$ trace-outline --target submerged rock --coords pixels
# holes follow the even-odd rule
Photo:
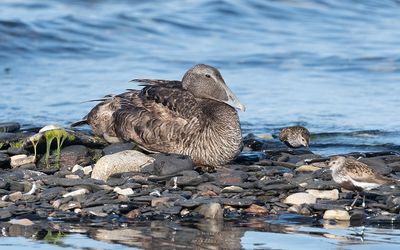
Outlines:
[[[328,220],[332,219],[335,220],[344,221],[348,221],[350,220],[350,216],[348,212],[346,210],[342,210],[337,209],[333,210],[329,210],[325,211],[324,216],[323,214],[323,219]]]
[[[219,220],[223,219],[223,210],[220,204],[218,203],[211,203],[209,204],[205,204],[201,205],[194,210],[196,212],[197,212],[205,217],[203,218],[210,219]]]
[[[139,172],[146,166],[154,162],[154,158],[146,155],[138,151],[132,150],[126,150],[113,154],[104,156],[98,160],[93,169],[91,178],[102,180],[107,180],[109,176],[119,173],[128,172]]]

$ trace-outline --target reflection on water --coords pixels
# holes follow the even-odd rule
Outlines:
[[[206,220],[192,221],[141,221],[118,224],[86,223],[77,224],[50,222],[38,223],[32,226],[11,225],[7,223],[1,223],[2,234],[8,238],[1,238],[0,243],[1,249],[16,249],[22,245],[37,246],[44,246],[48,249],[125,249],[129,247],[140,249],[294,249],[338,249],[352,249],[367,248],[378,245],[386,249],[396,249],[400,243],[400,226],[372,227],[353,227],[347,222],[336,222],[320,220],[310,217],[305,217],[289,214],[274,217],[245,219],[241,221],[210,221]],[[21,236],[25,239],[16,238]]]

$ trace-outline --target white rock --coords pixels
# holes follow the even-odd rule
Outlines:
[[[239,193],[243,192],[243,188],[242,188],[238,186],[228,186],[224,188],[220,191],[223,193]]]
[[[88,193],[89,191],[87,189],[83,188],[81,189],[80,189],[67,193],[63,195],[64,198],[67,197],[71,196],[72,197]]]
[[[142,168],[154,162],[155,159],[135,150],[126,150],[113,154],[104,156],[100,158],[94,166],[92,174],[92,178],[106,181],[109,176],[117,173],[121,173],[135,171],[141,171]]]
[[[132,188],[128,188],[122,189],[119,187],[115,187],[113,191],[121,195],[129,196],[130,195],[134,194],[134,192]]]
[[[93,169],[92,166],[85,166],[87,167],[83,167],[84,174],[87,175],[91,173]]]
[[[34,156],[28,156],[24,154],[20,154],[22,155],[15,155],[10,157],[10,164],[12,168],[14,168],[27,164],[34,163]]]
[[[316,198],[332,200],[338,200],[339,198],[339,192],[337,189],[329,190],[323,190],[307,189],[306,192],[316,197]]]
[[[49,124],[51,125],[47,125],[39,130],[39,133],[43,133],[47,131],[52,130],[62,129],[64,128],[60,126],[55,124]]]
[[[323,219],[328,220],[330,219],[342,221],[348,221],[350,220],[350,216],[348,212],[344,210],[334,209],[336,210],[326,210],[324,214]]]
[[[218,203],[211,203],[209,204],[203,204],[198,207],[193,211],[195,211],[201,214],[207,219],[223,219],[223,210],[220,204]]]
[[[299,205],[304,204],[311,204],[316,203],[316,197],[310,194],[303,192],[299,192],[301,193],[297,193],[289,195],[284,201],[284,203],[291,204],[295,204]]]
[[[302,165],[298,167],[294,170],[296,171],[299,172],[313,172],[321,169],[321,168],[311,165]]]
[[[295,213],[299,214],[301,210],[301,206],[299,205],[293,205],[286,210],[291,213]]]
[[[65,178],[70,179],[80,179],[80,177],[79,176],[74,174],[69,174],[71,175],[66,175]]]
[[[73,172],[73,173],[80,170],[84,171],[83,167],[79,165],[75,165],[72,169],[71,172]]]

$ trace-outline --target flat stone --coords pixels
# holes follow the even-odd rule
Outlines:
[[[107,146],[102,150],[104,155],[108,155],[116,153],[127,150],[132,150],[135,146],[135,144],[130,142],[126,143],[117,143],[111,144]]]
[[[302,192],[298,193],[295,193],[288,196],[284,201],[285,202],[283,203],[295,205],[294,204],[300,205],[303,204],[311,204],[316,203],[316,197],[310,194]]]
[[[323,190],[307,189],[306,192],[316,197],[317,198],[321,199],[334,200],[338,200],[339,198],[339,192],[337,189],[329,190]]]
[[[63,168],[71,168],[76,165],[86,165],[90,164],[91,160],[89,156],[88,155],[88,148],[82,145],[72,145],[66,147],[61,150],[60,161],[60,167]]]
[[[324,216],[323,214],[323,219],[328,220],[333,219],[331,220],[348,221],[350,220],[350,216],[348,212],[344,210],[334,209],[336,210],[329,210],[325,211]]]
[[[39,196],[40,198],[48,201],[53,200],[60,197],[65,193],[66,193],[65,189],[61,187],[51,187],[53,188],[48,188],[43,190],[40,194]]]
[[[58,208],[61,210],[65,211],[74,209],[79,208],[81,208],[81,203],[76,201],[71,201],[65,204],[63,204]]]
[[[169,207],[173,206],[176,199],[177,198],[171,197],[158,197],[151,200],[151,206],[154,207],[161,207],[159,206]]]
[[[62,197],[66,198],[67,197],[74,197],[76,196],[85,194],[89,192],[87,189],[83,188],[67,193],[65,193]]]
[[[172,175],[185,170],[193,170],[194,166],[192,161],[190,157],[189,156],[174,154],[155,154],[151,156],[154,157],[155,161],[153,163],[155,174],[161,176],[168,175]]]
[[[12,213],[7,209],[0,209],[0,220],[4,220],[9,218],[12,217]]]
[[[22,192],[18,191],[18,192],[11,193],[9,196],[9,200],[13,202],[14,202],[21,199],[23,196]]]
[[[0,168],[9,168],[10,166],[10,158],[8,154],[6,154],[0,153]]]
[[[115,187],[113,191],[121,195],[130,196],[128,195],[133,195],[134,193],[133,189],[132,188],[128,188],[122,189],[119,187]]]
[[[27,226],[31,226],[35,223],[30,220],[25,218],[23,219],[11,219],[8,223],[15,225]]]
[[[22,165],[34,163],[34,156],[28,156],[24,154],[20,155],[15,155],[11,157],[10,158],[10,164],[12,168],[16,168]]]
[[[0,132],[4,133],[8,133],[17,132],[20,128],[20,124],[16,122],[7,122],[5,123],[0,123]]]
[[[259,214],[268,214],[268,209],[266,207],[257,205],[255,204],[253,204],[249,207],[244,209],[243,211],[247,212],[248,213],[257,214],[261,215]]]
[[[240,187],[236,186],[228,186],[224,188],[220,191],[223,193],[240,193],[244,191],[244,189]]]
[[[192,186],[196,186],[208,180],[204,175],[200,175],[202,176],[193,176],[195,177],[189,176],[178,176],[170,179],[169,186],[173,187],[175,184],[180,187]]]
[[[154,158],[148,156],[138,151],[132,150],[123,151],[113,154],[104,156],[97,161],[93,170],[91,178],[102,180],[107,180],[109,176],[114,174],[126,172],[138,172],[142,170],[142,168],[154,162]]]
[[[228,168],[225,168],[221,169],[217,169],[217,173],[210,174],[215,180],[215,184],[219,186],[230,186],[235,185],[237,186],[244,182],[248,177],[248,174],[242,171],[227,169]]]
[[[251,206],[254,202],[256,200],[249,198],[221,198],[220,201],[222,204],[235,207],[247,207]]]
[[[217,220],[222,220],[223,218],[223,210],[220,204],[218,203],[211,203],[209,204],[205,204],[201,205],[194,210],[196,212],[197,212],[205,217],[203,218]]]
[[[300,172],[314,172],[321,169],[322,168],[311,165],[301,165],[301,166],[296,168],[295,171]]]

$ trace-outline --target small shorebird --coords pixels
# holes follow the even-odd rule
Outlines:
[[[297,148],[302,146],[307,147],[309,146],[310,140],[310,132],[305,128],[301,126],[290,126],[292,127],[287,127],[282,129],[279,135],[279,139],[287,145],[288,147],[293,148]]]
[[[380,187],[382,185],[394,183],[396,182],[393,179],[383,176],[378,173],[373,169],[367,165],[352,158],[348,158],[341,156],[335,156],[330,159],[329,166],[332,171],[332,179],[342,187],[348,190],[356,191],[357,195],[355,199],[350,206],[351,210],[360,196],[358,192],[364,191],[368,191],[372,189]],[[365,207],[365,195],[364,193],[362,207]]]

